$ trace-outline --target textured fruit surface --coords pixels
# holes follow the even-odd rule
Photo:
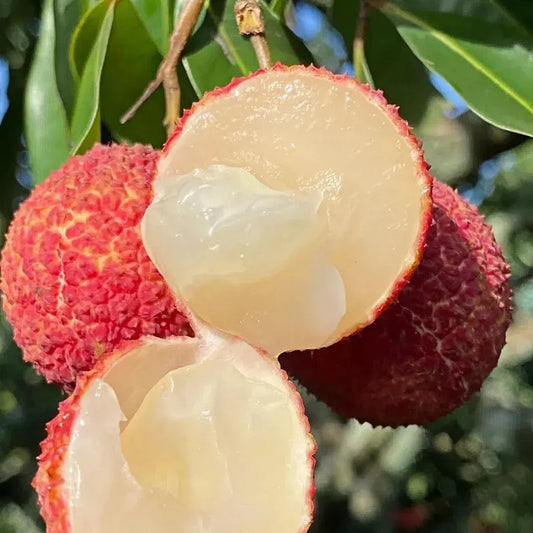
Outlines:
[[[422,260],[411,280],[400,294],[398,301],[365,330],[331,347],[314,351],[283,354],[280,361],[283,367],[315,395],[343,415],[382,425],[397,425],[428,422],[446,414],[464,402],[477,390],[497,363],[511,317],[511,291],[508,283],[509,271],[491,231],[477,211],[448,186],[435,181],[433,189],[433,219]]]
[[[172,288],[202,320],[277,355],[285,350],[325,347],[367,325],[388,305],[408,280],[419,261],[430,218],[430,179],[420,146],[394,107],[388,105],[381,93],[345,76],[337,76],[323,69],[276,65],[206,94],[182,119],[164,149],[155,183],[156,195],[142,222],[143,241],[148,253]],[[186,247],[202,258],[196,271],[183,264],[182,239],[194,230],[201,235]],[[229,197],[228,203],[220,206],[214,190]],[[198,224],[186,213],[188,203],[195,209]],[[167,251],[176,250],[176,259]]]
[[[166,284],[147,256],[141,242],[139,223],[152,197],[151,186],[159,153],[149,147],[117,145],[105,146],[97,145],[83,156],[71,158],[63,167],[51,174],[47,180],[35,188],[16,213],[8,233],[0,266],[4,310],[13,327],[15,340],[23,350],[24,355],[48,381],[71,387],[79,372],[91,368],[98,357],[118,346],[122,341],[148,335],[163,337],[190,333],[187,322],[178,311]]]
[[[132,533],[186,531],[192,533],[225,533],[232,531],[298,533],[308,530],[313,510],[313,475],[315,446],[300,396],[277,362],[239,340],[213,332],[196,330],[196,337],[183,337],[164,340],[148,337],[124,344],[121,349],[100,359],[92,370],[81,376],[71,397],[61,404],[56,418],[49,423],[34,483],[48,533],[113,533],[125,531]]]

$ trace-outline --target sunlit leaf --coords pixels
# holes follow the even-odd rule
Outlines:
[[[165,55],[168,49],[168,43],[171,26],[171,17],[169,0],[130,0],[138,15],[161,55]]]
[[[69,60],[72,72],[76,81],[79,81],[87,60],[93,47],[108,10],[108,5],[107,0],[100,0],[99,2],[95,2],[83,15],[81,20],[75,29],[72,36],[69,49]]]
[[[52,170],[57,168],[63,164],[69,155],[69,130],[67,117],[58,88],[57,75],[55,67],[55,52],[56,32],[54,20],[53,0],[45,0],[43,8],[40,35],[28,81],[25,98],[25,128],[30,157],[34,183],[39,183],[45,179]]]
[[[527,66],[533,64],[533,49],[531,42],[525,41],[523,31],[514,25],[488,22],[477,17],[466,17],[453,14],[422,11],[411,11],[389,2],[383,9],[395,24],[398,30],[414,52],[428,68],[436,72],[446,79],[467,103],[472,110],[488,121],[502,128],[533,136],[533,69]]]
[[[72,122],[72,136],[73,142],[72,153],[78,154],[84,152],[100,139],[100,106],[99,102],[100,94],[101,76],[112,26],[114,13],[114,3],[111,3],[108,8],[96,41],[85,64],[78,89]]]
[[[84,13],[88,11],[101,1],[102,0],[81,0],[81,3],[82,13]]]
[[[120,124],[120,118],[124,113],[140,96],[149,82],[156,76],[157,69],[162,57],[139,17],[130,0],[120,0],[115,9],[115,16],[102,75],[101,96],[102,119],[117,140],[148,143],[154,146],[161,146],[167,135],[162,123],[165,112],[163,92],[161,88],[145,102],[132,119],[125,124]]]
[[[69,114],[72,111],[75,97],[75,82],[69,64],[69,55],[68,55],[70,43],[74,30],[80,20],[82,12],[81,0],[55,0],[54,5],[54,13],[56,32],[55,61],[58,85],[59,90],[66,109]]]
[[[167,137],[162,122],[166,111],[162,89],[158,89],[141,107],[132,119],[125,124],[120,124],[120,118],[124,113],[140,96],[149,82],[155,77],[162,57],[130,0],[122,0],[115,7],[113,24],[109,38],[105,62],[102,70],[100,96],[102,120],[111,131],[114,138],[119,141],[142,142],[160,146]],[[96,41],[99,30],[98,19],[105,15],[99,4],[90,16],[85,19],[83,27],[79,29],[71,51],[71,56],[76,69],[87,61],[87,43]],[[183,98],[185,105],[190,105],[192,89],[187,83],[182,83]],[[188,81],[182,70],[181,77]]]

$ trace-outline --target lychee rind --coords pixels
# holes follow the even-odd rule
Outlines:
[[[41,515],[47,526],[47,533],[70,533],[67,496],[64,490],[64,481],[62,472],[70,443],[73,427],[79,412],[80,402],[84,393],[93,380],[103,375],[124,355],[142,344],[142,340],[137,340],[123,343],[121,349],[100,358],[96,361],[91,370],[80,376],[74,391],[68,398],[59,404],[58,413],[46,426],[47,436],[41,444],[41,453],[38,458],[38,470],[31,484],[37,492]]]
[[[330,347],[319,350],[284,354],[280,360],[283,367],[314,394],[342,415],[379,425],[423,424],[443,416],[466,401],[481,385],[496,364],[505,341],[505,333],[511,319],[511,290],[508,282],[510,272],[490,229],[476,209],[445,184],[434,181],[432,221],[421,263],[395,303],[365,330]]]
[[[166,284],[146,254],[140,236],[139,223],[152,198],[152,182],[160,154],[149,146],[95,145],[86,155],[71,158],[67,163],[34,189],[16,213],[7,235],[0,265],[4,311],[13,328],[15,341],[22,349],[25,358],[49,381],[71,389],[78,373],[90,369],[99,356],[116,348],[121,342],[147,335],[165,337],[190,333],[187,321],[178,310]]]

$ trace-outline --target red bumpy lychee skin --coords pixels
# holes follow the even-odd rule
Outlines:
[[[15,340],[22,349],[25,359],[50,381],[71,389],[78,373],[91,368],[99,356],[116,348],[123,341],[150,335],[165,337],[190,333],[187,321],[177,309],[166,284],[146,254],[140,236],[140,221],[152,198],[151,186],[159,156],[158,152],[147,146],[97,145],[83,156],[71,158],[63,167],[52,173],[46,181],[36,187],[17,212],[8,232],[0,266],[4,310],[13,327]]]
[[[480,388],[484,380],[496,365],[505,340],[505,333],[511,319],[511,292],[508,282],[510,272],[491,231],[477,211],[449,187],[435,180],[433,191],[433,219],[422,260],[411,280],[399,295],[399,299],[372,324],[361,332],[325,349],[284,354],[280,360],[283,367],[314,394],[344,416],[353,417],[379,425],[397,425],[429,422],[448,413],[463,403]]]

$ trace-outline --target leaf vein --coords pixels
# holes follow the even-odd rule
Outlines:
[[[493,71],[485,66],[460,46],[455,39],[444,33],[418,17],[396,5],[388,4],[385,5],[384,10],[394,15],[396,15],[427,31],[461,57],[469,63],[504,92],[510,96],[523,107],[533,115],[533,104],[531,104],[508,85]]]

